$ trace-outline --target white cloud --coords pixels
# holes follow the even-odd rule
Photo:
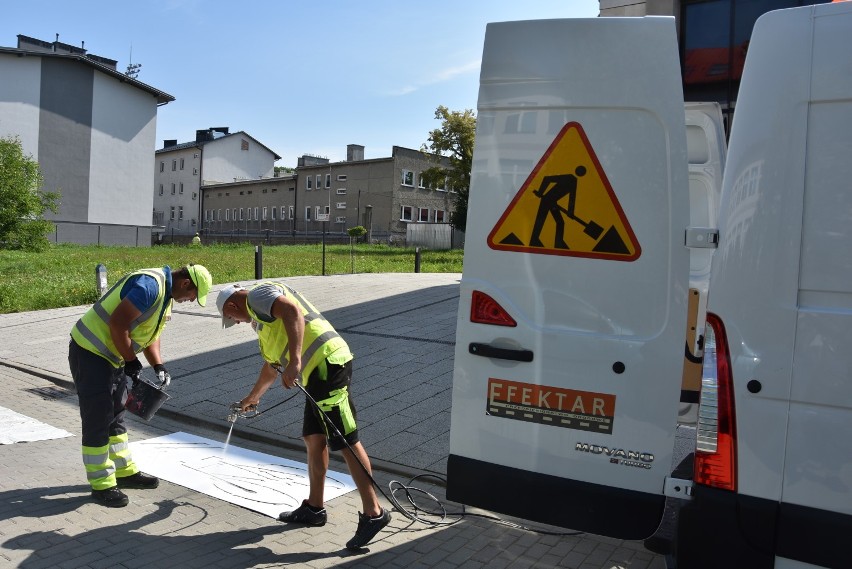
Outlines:
[[[419,82],[388,92],[387,95],[392,96],[403,96],[414,92],[426,86],[442,83],[451,80],[455,77],[480,70],[481,60],[478,59],[462,65],[443,69],[428,77],[424,78]]]

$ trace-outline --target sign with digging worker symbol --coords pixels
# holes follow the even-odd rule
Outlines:
[[[498,250],[628,261],[635,261],[641,254],[639,243],[580,124],[571,121],[562,128],[494,227],[487,238],[489,247]]]

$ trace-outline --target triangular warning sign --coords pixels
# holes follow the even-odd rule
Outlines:
[[[635,261],[641,254],[640,245],[580,124],[572,121],[562,128],[494,227],[487,238],[489,247],[499,250],[629,261]]]

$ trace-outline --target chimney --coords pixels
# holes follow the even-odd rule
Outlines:
[[[163,148],[167,148],[176,146],[177,144],[177,140],[175,139],[171,139],[167,140],[164,140]]]
[[[358,161],[364,161],[364,146],[355,144],[348,144],[347,147],[347,162]]]

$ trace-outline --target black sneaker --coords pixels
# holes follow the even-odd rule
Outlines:
[[[382,514],[376,518],[371,518],[359,512],[359,520],[357,529],[354,537],[346,543],[346,548],[350,550],[357,550],[367,545],[376,535],[381,530],[388,525],[391,520],[391,514],[387,509],[383,509]]]
[[[325,509],[321,509],[318,513],[310,508],[306,500],[303,500],[302,504],[295,510],[288,512],[283,512],[278,516],[279,521],[291,523],[299,523],[311,526],[319,527],[325,525],[327,520],[327,514]]]
[[[141,472],[138,472],[130,476],[117,478],[117,484],[120,488],[143,489],[153,489],[158,487],[159,483],[159,479],[153,476],[147,475]]]
[[[91,495],[95,502],[105,506],[115,508],[128,506],[129,501],[128,497],[115,486],[102,490],[92,490]]]

